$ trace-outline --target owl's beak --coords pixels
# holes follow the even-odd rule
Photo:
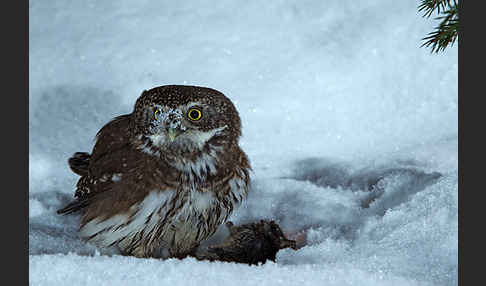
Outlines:
[[[173,142],[178,135],[180,135],[181,131],[179,129],[175,128],[170,128],[168,129],[168,133],[170,141],[171,142]]]

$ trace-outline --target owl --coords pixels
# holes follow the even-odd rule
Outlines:
[[[132,113],[117,117],[103,126],[96,136],[96,141],[91,153],[78,152],[67,161],[73,172],[81,176],[76,186],[75,199],[62,209],[58,210],[59,214],[81,213],[79,233],[83,239],[107,251],[114,249],[122,254],[138,257],[171,258],[182,258],[194,252],[202,241],[214,234],[218,227],[223,224],[247,196],[249,189],[251,167],[247,156],[238,145],[241,134],[241,122],[236,108],[226,96],[217,90],[198,86],[168,85],[144,91],[137,100]]]

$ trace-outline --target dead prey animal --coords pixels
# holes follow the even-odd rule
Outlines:
[[[194,255],[196,259],[200,260],[219,261],[243,263],[251,265],[256,265],[260,263],[264,263],[268,260],[275,262],[277,252],[281,249],[290,248],[297,250],[296,241],[287,239],[284,235],[279,225],[273,221],[262,220],[257,223],[250,223],[238,226],[234,226],[232,222],[227,222],[225,226],[229,229],[230,235],[221,244],[199,249]]]

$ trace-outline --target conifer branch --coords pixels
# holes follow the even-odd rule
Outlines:
[[[433,32],[429,33],[427,37],[423,38],[426,41],[420,46],[431,47],[431,52],[436,52],[443,51],[446,47],[453,45],[457,39],[458,35],[458,28],[459,22],[457,4],[456,0],[422,0],[422,2],[419,6],[419,12],[424,12],[423,17],[429,18],[435,11],[441,16],[435,18],[435,20],[440,20],[440,24],[436,27],[435,27]]]

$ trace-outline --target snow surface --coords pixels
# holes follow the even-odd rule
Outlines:
[[[258,1],[44,1],[30,0],[29,82],[30,86],[29,248],[30,284],[35,285],[227,285],[413,285],[458,285],[458,204],[457,45],[439,54],[430,54],[429,49],[419,48],[421,40],[437,23],[422,18],[417,11],[418,1],[352,0]],[[254,170],[252,191],[248,200],[231,218],[236,224],[263,218],[276,219],[286,232],[305,231],[308,245],[296,251],[288,249],[279,252],[276,263],[269,262],[262,266],[250,266],[231,263],[144,259],[99,255],[95,248],[80,241],[77,235],[78,216],[57,216],[54,211],[71,200],[78,177],[68,169],[67,158],[76,151],[91,151],[94,136],[101,126],[115,116],[130,112],[142,90],[165,84],[188,84],[212,87],[221,91],[233,100],[242,117],[243,131],[241,146],[249,156]]]

